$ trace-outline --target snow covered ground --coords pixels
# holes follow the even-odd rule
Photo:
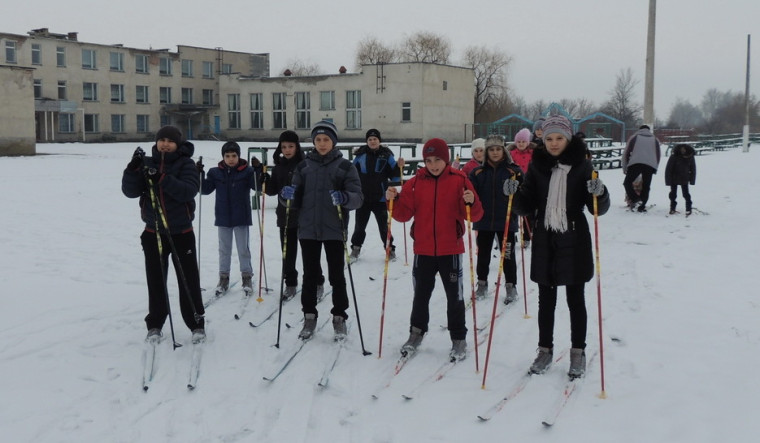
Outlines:
[[[434,372],[447,356],[450,344],[445,324],[444,295],[439,287],[431,301],[431,327],[419,354],[376,400],[370,397],[388,376],[407,333],[411,299],[410,266],[405,266],[402,224],[393,222],[399,260],[390,264],[382,358],[377,359],[383,280],[383,254],[372,222],[361,260],[351,267],[366,348],[374,354],[363,357],[352,303],[350,341],[326,389],[316,386],[332,348],[330,326],[317,335],[276,382],[264,382],[297,342],[300,314],[297,299],[286,304],[282,318],[294,328],[282,328],[281,349],[273,348],[277,335],[276,319],[256,329],[249,326],[277,303],[280,253],[274,220],[275,198],[268,199],[263,213],[265,261],[268,285],[276,289],[259,304],[254,301],[241,320],[234,319],[242,296],[239,287],[207,309],[208,340],[197,390],[187,391],[190,345],[172,351],[171,340],[164,340],[159,349],[157,378],[148,393],[141,390],[141,366],[147,302],[137,202],[121,195],[119,180],[135,144],[38,144],[38,157],[0,158],[0,183],[3,190],[0,238],[0,298],[4,320],[0,330],[0,426],[4,441],[21,442],[299,442],[481,442],[494,441],[677,442],[756,441],[760,426],[756,419],[760,360],[760,302],[757,296],[759,255],[757,229],[760,150],[742,154],[740,149],[698,156],[697,186],[691,187],[695,206],[710,215],[667,216],[668,201],[662,173],[655,176],[648,215],[624,211],[621,170],[603,170],[600,175],[613,192],[613,208],[599,219],[606,398],[602,400],[599,358],[590,366],[587,379],[552,429],[540,424],[563,385],[568,359],[558,362],[549,373],[534,379],[488,423],[476,417],[506,393],[534,359],[537,338],[535,285],[528,281],[527,320],[521,301],[496,322],[485,390],[481,386],[486,345],[480,346],[480,373],[476,373],[471,333],[469,357],[440,380],[423,388],[413,401],[400,397]],[[208,296],[218,274],[212,197],[203,197],[201,224],[201,280]],[[595,280],[586,285],[589,314],[589,351],[600,349]],[[189,345],[190,334],[178,315],[176,281],[172,270],[169,280],[177,341]],[[559,302],[555,338],[558,350],[570,346],[567,307]],[[221,142],[196,142],[196,156],[203,155],[207,165],[218,161]],[[251,246],[258,281],[259,228],[253,225]],[[493,299],[477,304],[479,324],[490,314]],[[324,319],[330,311],[326,300],[320,307]],[[492,262],[491,282],[496,278],[496,260]]]

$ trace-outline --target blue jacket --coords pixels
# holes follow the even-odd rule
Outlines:
[[[522,181],[522,173],[519,166],[506,160],[494,166],[487,161],[472,171],[469,177],[481,202],[484,212],[483,218],[473,224],[473,229],[480,231],[486,231],[503,232],[505,225],[508,207],[508,199],[503,192],[503,183],[514,174],[516,180]],[[518,217],[513,209],[509,226],[509,231],[514,234],[518,228]]]
[[[252,225],[252,212],[250,191],[257,188],[254,171],[246,160],[240,159],[238,165],[234,167],[227,166],[224,161],[220,161],[217,167],[211,169],[207,172],[207,176],[202,182],[202,195],[208,195],[216,190],[215,218],[215,226],[230,227]]]

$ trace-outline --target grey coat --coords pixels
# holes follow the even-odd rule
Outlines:
[[[323,241],[334,240],[345,241],[347,233],[346,231],[348,219],[347,210],[355,210],[363,205],[363,197],[360,180],[356,169],[349,160],[343,158],[342,152],[338,149],[334,149],[323,156],[313,149],[298,166],[293,175],[292,184],[296,189],[293,206],[299,208],[298,229],[298,238]],[[340,208],[340,216],[338,208],[333,205],[330,192],[334,190],[345,192],[348,197],[348,202]]]
[[[649,129],[644,128],[637,131],[628,141],[622,157],[622,168],[626,174],[628,166],[636,164],[642,164],[650,166],[656,171],[661,157],[660,148],[660,143]]]

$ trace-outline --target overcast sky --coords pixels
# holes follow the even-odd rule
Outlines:
[[[366,36],[374,36],[390,46],[421,30],[447,36],[453,49],[451,64],[458,64],[466,47],[476,45],[505,51],[512,59],[508,80],[513,91],[530,103],[539,99],[551,101],[584,97],[599,105],[606,100],[620,71],[630,67],[639,83],[635,100],[643,104],[647,22],[649,0],[553,0],[468,2],[459,0],[416,1],[404,0],[334,0],[327,2],[281,0],[275,1],[226,0],[210,2],[190,2],[177,0],[113,2],[85,0],[54,1],[37,0],[33,7],[21,1],[5,4],[0,18],[0,31],[24,35],[32,29],[47,27],[53,33],[79,32],[79,41],[143,48],[168,48],[175,51],[177,44],[270,54],[272,76],[279,75],[294,57],[310,64],[318,64],[326,74],[336,72],[342,64],[353,72],[356,44]],[[708,88],[744,93],[747,35],[754,34],[751,69],[756,79],[760,71],[760,0],[659,0],[657,7],[655,74],[655,111],[657,118],[666,120],[677,97],[698,105]],[[750,92],[758,97],[760,79],[754,81]]]

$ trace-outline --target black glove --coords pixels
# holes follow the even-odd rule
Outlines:
[[[143,159],[146,153],[139,147],[137,147],[133,154],[131,161],[128,163],[127,168],[129,170],[136,170],[140,168],[143,164]]]
[[[199,174],[203,175],[205,166],[200,159],[196,163],[196,167]]]

